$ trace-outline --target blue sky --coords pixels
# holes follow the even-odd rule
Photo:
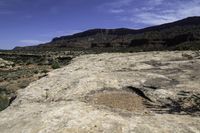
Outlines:
[[[119,28],[123,27],[136,29],[154,25],[156,25],[174,21],[187,17],[192,16],[198,16],[200,13],[200,0],[0,0],[0,49],[10,49],[16,46],[24,46],[38,44],[50,41],[53,38],[58,36],[67,35],[93,28]]]

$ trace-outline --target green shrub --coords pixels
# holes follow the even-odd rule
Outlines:
[[[1,111],[8,107],[9,105],[9,100],[7,96],[5,95],[0,95],[0,111]]]
[[[60,64],[56,61],[54,61],[51,66],[53,68],[51,69],[56,69],[60,68]]]

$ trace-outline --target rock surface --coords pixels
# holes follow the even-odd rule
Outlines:
[[[0,132],[3,133],[86,133],[100,132],[109,133],[166,133],[170,132],[183,133],[196,133],[200,132],[200,81],[200,60],[198,54],[193,52],[159,52],[137,53],[125,53],[90,55],[86,55],[75,58],[69,65],[63,68],[50,72],[48,76],[30,84],[27,88],[19,91],[17,99],[12,103],[10,107],[0,113]]]

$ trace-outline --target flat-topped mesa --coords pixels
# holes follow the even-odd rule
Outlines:
[[[55,38],[51,41],[53,42],[66,39],[72,39],[77,38],[86,37],[99,34],[108,35],[122,35],[133,34],[137,31],[135,30],[124,28],[120,28],[118,29],[93,29],[78,33],[77,33],[73,35],[58,37]]]
[[[17,47],[13,50],[21,50],[48,49],[52,49],[59,48],[57,49],[70,48],[82,48],[86,49],[99,48],[131,48],[145,51],[160,50],[200,50],[200,17],[190,17],[185,19],[174,22],[156,26],[146,28],[137,30],[129,29],[125,28],[113,29],[95,29],[89,30],[72,35],[58,37],[54,38],[51,42],[45,44],[41,44],[36,46],[22,47]]]

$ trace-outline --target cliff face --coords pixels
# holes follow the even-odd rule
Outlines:
[[[171,132],[181,133],[196,132],[200,132],[200,89],[200,69],[200,53],[187,51],[188,52],[157,52],[135,53],[128,53],[124,54],[120,53],[111,54],[86,55],[75,58],[68,66],[48,73],[48,76],[30,84],[27,88],[20,90],[17,97],[13,102],[10,107],[0,113],[0,129],[1,133],[56,133],[85,133],[92,132],[99,133],[103,132],[108,133],[112,132],[117,133],[126,133],[133,132],[137,133],[144,132],[150,133]]]
[[[119,29],[94,29],[68,36],[59,37],[55,38],[50,42],[46,44],[42,44],[37,46],[26,47],[20,48],[18,47],[14,50],[30,50],[39,49],[72,48],[87,48],[85,49],[94,48],[134,48],[140,50],[175,50],[173,49],[180,50],[186,50],[190,49],[193,50],[200,49],[200,17],[191,17],[175,22],[161,25],[138,30],[127,29],[123,28]]]

